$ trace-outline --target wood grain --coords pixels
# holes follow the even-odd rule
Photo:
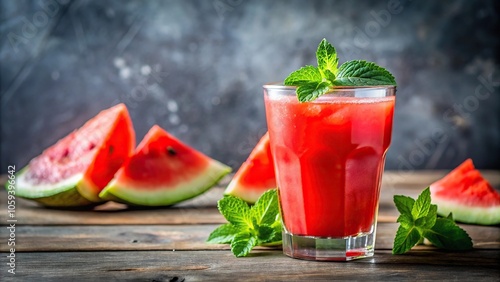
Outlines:
[[[21,199],[17,200],[16,213],[20,224],[29,225],[113,225],[122,224],[137,225],[190,224],[208,224],[223,223],[224,219],[214,208],[217,202],[223,195],[224,189],[231,177],[226,177],[218,186],[193,199],[171,207],[154,209],[143,209],[131,208],[124,205],[110,202],[90,210],[62,210],[45,208],[31,201]],[[395,222],[397,215],[392,198],[394,194],[400,194],[415,197],[430,183],[443,176],[446,171],[429,171],[425,172],[386,172],[384,175],[380,201],[379,222]],[[483,175],[497,188],[500,184],[500,172],[492,171],[484,171]],[[0,210],[6,210],[6,192],[1,188],[0,193]],[[4,225],[7,218],[7,213],[0,213],[0,224]]]
[[[229,245],[209,244],[205,242],[209,235],[218,225],[208,224],[210,225],[155,225],[77,226],[17,226],[16,231],[16,252],[63,251],[116,251],[153,250],[206,250],[229,249]],[[478,249],[486,249],[499,250],[500,255],[500,228],[495,227],[468,225],[461,225],[469,234],[474,242],[474,247]],[[379,223],[377,229],[376,250],[391,250],[398,224],[394,223]],[[7,244],[1,244],[0,251],[8,251]],[[420,246],[420,248],[434,249],[432,247]]]
[[[146,225],[183,224],[207,224],[224,223],[225,219],[220,214],[216,208],[217,202],[223,195],[224,188],[220,187],[216,187],[198,197],[175,206],[162,208],[148,209],[139,209],[120,204],[109,202],[105,204],[89,210],[71,210],[51,209],[43,207],[34,202],[23,199],[17,199],[16,214],[19,224],[29,225]],[[379,214],[379,221],[384,222],[396,222],[396,210],[392,201],[392,190],[387,189],[382,192]],[[2,200],[6,195],[5,191],[0,191],[0,210],[6,210],[6,200]],[[413,195],[419,193],[414,189],[406,189],[400,188],[400,192]],[[7,219],[7,213],[0,213],[0,225],[5,224]]]
[[[498,267],[500,260],[496,251],[480,250],[458,254],[449,252],[422,250],[413,250],[405,255],[394,256],[387,250],[376,251],[374,257],[350,262],[331,263],[297,260],[286,257],[279,250],[269,251],[255,251],[250,257],[236,258],[228,251],[176,251],[99,252],[19,253],[17,257],[20,262],[15,277],[8,277],[6,273],[1,273],[3,281],[326,281],[339,280],[380,281],[497,281],[500,273]]]
[[[415,197],[430,183],[443,176],[446,172],[412,172],[404,174],[385,173],[381,195],[375,257],[346,263],[330,263],[295,260],[284,256],[279,248],[256,248],[249,257],[236,259],[229,250],[229,245],[208,244],[204,242],[211,231],[225,221],[216,209],[216,201],[221,198],[228,177],[223,183],[197,198],[172,207],[155,209],[134,209],[121,204],[109,203],[90,210],[67,210],[47,209],[29,201],[18,199],[16,206],[16,276],[7,273],[7,267],[0,269],[0,281],[198,281],[277,281],[388,280],[392,281],[451,280],[500,281],[500,226],[482,226],[459,224],[469,233],[474,243],[474,250],[466,252],[445,252],[430,246],[417,246],[405,255],[393,256],[391,250],[397,226],[395,221],[398,214],[392,201],[394,193]],[[500,183],[500,172],[485,172],[485,176],[497,188]],[[6,194],[4,190],[0,194],[0,210],[6,211]],[[7,212],[0,214],[0,225],[6,225]],[[9,250],[5,243],[0,245],[3,256]]]

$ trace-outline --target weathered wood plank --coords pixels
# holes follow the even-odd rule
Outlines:
[[[64,252],[20,253],[16,254],[17,262],[15,276],[7,273],[4,265],[1,273],[1,281],[321,281],[344,280],[377,281],[465,281],[497,281],[500,276],[498,251],[482,250],[467,252],[458,256],[454,253],[423,250],[413,250],[406,255],[394,256],[388,250],[376,251],[375,257],[349,262],[317,262],[292,259],[285,256],[279,250],[271,251],[257,251],[249,257],[236,259],[229,251],[151,251],[117,252]]]
[[[152,209],[138,209],[130,208],[125,205],[114,203],[107,203],[92,210],[66,210],[50,209],[40,206],[33,202],[22,199],[18,199],[16,210],[16,214],[19,224],[30,225],[130,225],[197,224],[205,224],[224,223],[225,219],[220,214],[216,208],[217,200],[223,196],[223,188],[214,188],[206,193],[196,198],[172,207]],[[386,222],[395,222],[396,218],[397,212],[392,202],[392,194],[383,193],[379,213],[379,221]],[[5,192],[0,191],[0,210],[6,210]],[[6,224],[7,217],[7,213],[0,213],[0,225]],[[409,194],[417,194],[411,189],[401,189],[400,191]]]
[[[100,207],[95,211],[69,211],[45,209],[27,201],[19,201],[16,210],[18,221],[16,228],[16,276],[8,274],[6,264],[0,271],[0,281],[110,281],[114,280],[125,281],[149,280],[164,281],[244,281],[365,280],[459,280],[498,281],[500,260],[500,228],[496,226],[484,226],[462,225],[473,239],[475,250],[461,253],[440,251],[428,246],[418,246],[406,255],[392,256],[390,251],[397,226],[394,222],[396,215],[392,199],[393,194],[416,195],[429,183],[442,176],[445,172],[419,173],[385,179],[381,199],[378,232],[375,257],[348,263],[325,263],[294,260],[282,255],[281,250],[265,249],[255,250],[249,258],[235,259],[225,245],[213,245],[205,243],[207,236],[223,219],[215,208],[216,201],[222,196],[223,187],[215,188],[202,196],[175,207],[150,210],[131,210],[122,205],[110,204]],[[484,175],[498,188],[500,172]],[[4,191],[0,195],[0,209],[6,210]],[[6,224],[6,213],[1,213],[0,224]],[[0,244],[0,251],[7,252],[7,244]]]
[[[90,210],[61,210],[44,208],[31,201],[18,198],[16,206],[16,215],[20,224],[31,225],[114,225],[127,224],[131,225],[172,224],[208,224],[223,223],[224,219],[215,208],[217,200],[223,196],[224,187],[231,178],[226,178],[220,185],[193,199],[172,207],[155,209],[138,209],[130,208],[125,205],[110,202]],[[385,172],[380,201],[379,222],[395,222],[398,214],[393,203],[393,194],[400,194],[415,197],[431,182],[443,176],[445,172],[435,171],[425,172],[405,173]],[[483,174],[497,187],[500,183],[500,172],[487,171]],[[6,210],[6,192],[0,188],[0,210]],[[0,225],[6,225],[7,213],[0,213]],[[417,184],[421,182],[428,184]]]
[[[39,207],[21,207],[16,211],[19,224],[28,225],[113,225],[129,224],[131,225],[180,224],[198,224],[221,223],[225,221],[218,211],[215,207],[183,208],[176,207],[151,210],[130,210],[126,209],[111,211],[78,211],[46,209]],[[0,224],[6,223],[6,216],[0,216]]]
[[[21,252],[46,251],[112,251],[151,250],[198,250],[229,249],[229,245],[208,244],[204,242],[208,236],[218,225],[158,225],[94,226],[29,226],[17,225],[16,230],[16,251]],[[474,247],[480,249],[495,249],[500,251],[500,227],[494,227],[467,225],[462,225],[474,241]],[[391,250],[397,227],[397,223],[380,223],[377,228],[376,249],[381,250]],[[7,244],[0,244],[0,251],[8,251]],[[432,247],[420,246],[420,248],[434,249]]]
[[[223,188],[213,188],[208,192],[196,198],[172,207],[151,209],[144,209],[130,208],[125,205],[110,202],[97,207],[92,210],[69,210],[51,209],[40,206],[34,202],[22,199],[17,199],[16,212],[16,217],[19,224],[42,225],[85,225],[89,224],[93,225],[138,224],[192,224],[223,223],[224,219],[215,208],[217,200],[223,195]],[[0,191],[0,210],[6,210],[5,192]],[[5,224],[7,219],[7,213],[0,213],[0,224]]]

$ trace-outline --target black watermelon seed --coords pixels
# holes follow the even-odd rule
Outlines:
[[[167,153],[171,156],[175,156],[177,153],[173,147],[169,146],[167,148]]]

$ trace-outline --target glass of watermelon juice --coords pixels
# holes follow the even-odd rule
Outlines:
[[[390,143],[396,90],[394,86],[336,88],[333,92],[323,95],[311,102],[299,103],[296,94],[296,87],[277,85],[264,85],[264,95],[267,121],[279,195],[283,227],[283,252],[290,257],[313,260],[344,261],[373,256],[380,189],[386,153]]]

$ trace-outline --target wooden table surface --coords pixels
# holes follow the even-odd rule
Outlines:
[[[123,205],[111,203],[86,211],[75,211],[47,209],[25,200],[16,200],[16,275],[8,273],[7,257],[9,250],[7,243],[7,200],[5,191],[0,192],[1,252],[0,281],[237,281],[259,281],[384,280],[407,281],[430,280],[488,281],[500,281],[500,226],[482,226],[459,224],[469,233],[474,243],[474,250],[465,252],[451,252],[439,250],[429,246],[417,246],[405,255],[391,255],[391,249],[397,226],[396,222],[397,212],[392,201],[393,194],[402,194],[415,197],[430,183],[442,176],[442,171],[406,173],[385,172],[382,190],[375,253],[374,257],[348,262],[317,262],[292,259],[284,256],[279,248],[256,248],[248,258],[234,258],[227,245],[208,244],[204,242],[211,231],[226,220],[216,210],[216,202],[222,195],[224,186],[231,177],[226,177],[219,186],[196,198],[173,207],[147,210],[130,209]],[[500,182],[500,172],[487,171],[483,174],[498,189]]]

